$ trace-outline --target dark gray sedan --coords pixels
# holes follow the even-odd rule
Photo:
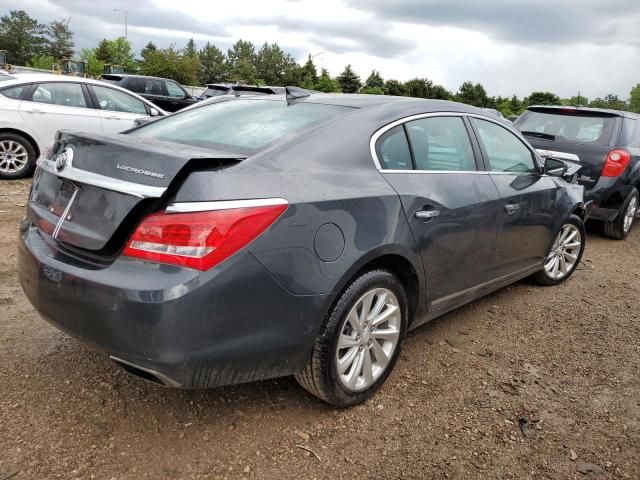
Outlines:
[[[406,331],[499,288],[529,276],[545,286],[564,282],[577,267],[585,245],[583,187],[565,182],[566,164],[550,158],[544,163],[517,131],[480,109],[456,103],[381,96],[312,94],[292,89],[285,95],[231,98],[181,112],[123,134],[108,136],[63,132],[40,160],[25,219],[21,226],[20,277],[25,293],[43,317],[64,331],[106,352],[114,362],[132,374],[165,385],[186,388],[210,387],[294,374],[304,388],[327,402],[343,407],[368,399],[387,378],[397,360]]]

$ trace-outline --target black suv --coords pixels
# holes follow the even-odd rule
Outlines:
[[[179,84],[173,80],[156,77],[135,75],[115,74],[106,74],[101,77],[101,80],[117,85],[140,95],[166,111],[174,112],[197,102],[199,100],[191,95]]]
[[[540,154],[559,157],[563,154],[573,154],[582,166],[577,181],[585,186],[585,200],[593,202],[590,219],[604,222],[604,235],[616,239],[624,239],[628,234],[638,213],[640,182],[640,115],[614,110],[560,106],[533,106],[528,108],[514,124],[536,149],[552,151]],[[564,157],[570,159],[571,155]]]

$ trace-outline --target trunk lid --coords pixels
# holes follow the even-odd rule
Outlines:
[[[39,159],[28,208],[28,216],[31,221],[63,244],[102,256],[111,256],[119,251],[140,218],[166,203],[189,172],[198,169],[218,169],[238,163],[243,157],[238,154],[125,135],[108,136],[61,131],[53,148]]]
[[[621,115],[613,111],[593,110],[569,107],[565,108],[551,107],[529,107],[518,120],[515,125],[528,140],[535,149],[574,154],[578,156],[582,167],[577,180],[588,189],[592,188],[600,178],[608,154],[614,147],[616,139],[619,135]]]

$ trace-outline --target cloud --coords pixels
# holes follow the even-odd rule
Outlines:
[[[374,13],[380,19],[432,26],[458,27],[481,32],[493,38],[517,44],[591,43],[608,45],[618,43],[640,46],[640,31],[637,27],[640,22],[640,1],[636,0],[542,0],[532,1],[510,0],[486,0],[482,1],[450,0],[443,2],[439,0],[345,0],[349,6]]]

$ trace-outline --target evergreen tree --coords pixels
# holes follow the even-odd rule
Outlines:
[[[362,83],[360,78],[352,69],[350,64],[345,67],[343,72],[337,77],[337,80],[343,93],[356,93],[362,87]]]
[[[196,44],[193,38],[191,38],[188,42],[183,51],[183,54],[188,57],[197,57],[198,55]]]
[[[528,106],[535,105],[559,105],[561,102],[560,97],[550,92],[532,92],[529,96],[524,99],[524,103]]]
[[[224,53],[214,45],[208,42],[199,52],[199,68],[198,77],[201,84],[224,82],[228,80],[228,67]]]
[[[107,63],[114,63],[111,57],[111,52],[109,42],[106,38],[101,40],[98,45],[94,52],[96,59],[102,62]]]
[[[640,113],[640,82],[633,87],[630,92],[629,105],[629,109],[634,112]]]
[[[316,84],[313,89],[327,93],[338,92],[340,91],[340,87],[338,83],[335,79],[331,78],[327,69],[323,68]]]
[[[396,80],[391,79],[386,81],[384,87],[385,94],[389,95],[398,96],[407,96],[408,92],[404,84]]]
[[[74,46],[73,33],[69,27],[70,18],[66,19],[53,21],[47,26],[47,33],[49,37],[49,55],[56,59],[68,58],[72,58],[74,54]]]
[[[8,13],[10,14],[0,17],[0,49],[7,50],[9,53],[8,61],[16,65],[26,65],[31,58],[37,55],[42,55],[47,53],[48,41],[46,37],[46,27],[38,23],[36,19],[32,18],[23,10],[13,10]]]
[[[313,89],[318,80],[317,70],[315,65],[310,54],[309,54],[306,62],[301,68],[301,87],[309,89]]]
[[[144,59],[150,52],[157,51],[157,46],[151,41],[149,41],[141,51],[140,53],[142,58]]]
[[[364,86],[370,88],[377,88],[383,91],[385,83],[382,77],[378,71],[374,69],[370,75],[365,82]]]
[[[227,51],[227,60],[230,72],[231,80],[251,84],[255,84],[258,79],[257,75],[255,47],[251,42],[240,39]]]

